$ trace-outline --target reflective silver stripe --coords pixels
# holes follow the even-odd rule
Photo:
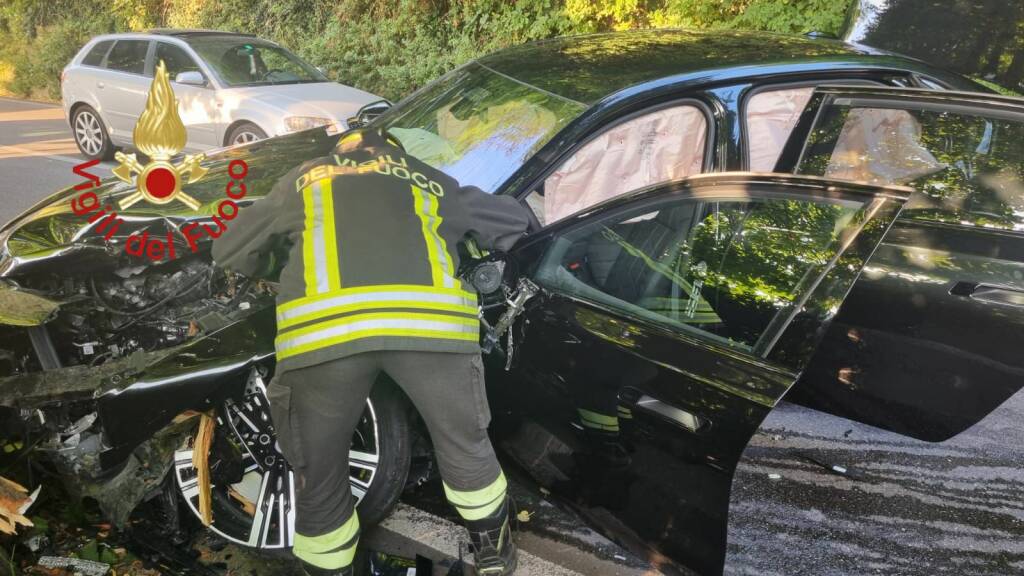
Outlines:
[[[416,308],[417,303],[445,304],[455,306],[464,306],[475,311],[477,304],[475,297],[423,291],[382,291],[374,292],[341,293],[335,296],[319,299],[284,310],[277,310],[277,322],[283,324],[291,322],[299,318],[320,312],[326,312],[336,308],[364,304],[368,306],[375,304],[392,305],[397,308]]]
[[[439,217],[435,215],[436,210],[431,210],[432,206],[436,207],[437,203],[436,197],[432,194],[420,188],[415,188],[419,193],[421,204],[421,212],[426,219],[429,234],[428,241],[434,244],[439,264],[443,273],[443,278],[442,282],[444,287],[450,288],[455,287],[454,274],[450,257],[443,243],[436,230],[439,225]]]
[[[366,332],[368,336],[373,336],[375,331],[388,330],[408,330],[447,333],[477,334],[479,330],[478,326],[455,322],[449,322],[441,320],[424,320],[404,318],[392,318],[388,319],[375,319],[357,320],[336,325],[290,337],[286,334],[281,336],[276,343],[276,349],[278,353],[285,353],[291,349],[329,339]]]
[[[314,256],[316,268],[316,287],[318,293],[324,293],[330,290],[327,266],[328,266],[324,231],[325,227],[325,218],[321,185],[320,181],[316,181],[313,186],[314,231],[313,235],[314,243]]]

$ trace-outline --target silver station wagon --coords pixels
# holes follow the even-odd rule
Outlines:
[[[133,128],[144,107],[153,72],[161,60],[167,66],[188,136],[187,150],[196,151],[245,143],[326,125],[330,131],[348,129],[348,121],[366,104],[382,99],[370,93],[331,81],[319,70],[276,43],[247,35],[199,30],[156,30],[146,33],[132,33],[97,36],[85,45],[62,73],[62,102],[76,142],[85,157],[109,159],[117,147],[131,145]]]

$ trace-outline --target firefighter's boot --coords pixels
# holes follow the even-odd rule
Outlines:
[[[472,550],[475,558],[476,573],[480,576],[506,576],[514,573],[517,566],[517,550],[513,537],[510,515],[511,511],[510,500],[507,496],[502,506],[491,515],[480,520],[466,521],[466,525],[469,532]]]

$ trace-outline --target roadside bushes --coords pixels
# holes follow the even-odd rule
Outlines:
[[[89,37],[99,33],[144,29],[161,26],[207,28],[253,33],[279,42],[327,71],[330,77],[395,100],[450,69],[481,54],[518,43],[560,35],[649,27],[739,27],[788,32],[821,31],[838,33],[850,0],[77,0],[1,0],[0,5],[0,92],[43,99],[59,99],[59,72]]]

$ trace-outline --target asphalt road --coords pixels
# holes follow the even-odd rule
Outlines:
[[[0,223],[5,223],[16,217],[39,200],[66,186],[82,181],[72,170],[75,165],[86,161],[77,149],[60,106],[0,97]],[[105,163],[90,170],[107,178],[114,163]]]

